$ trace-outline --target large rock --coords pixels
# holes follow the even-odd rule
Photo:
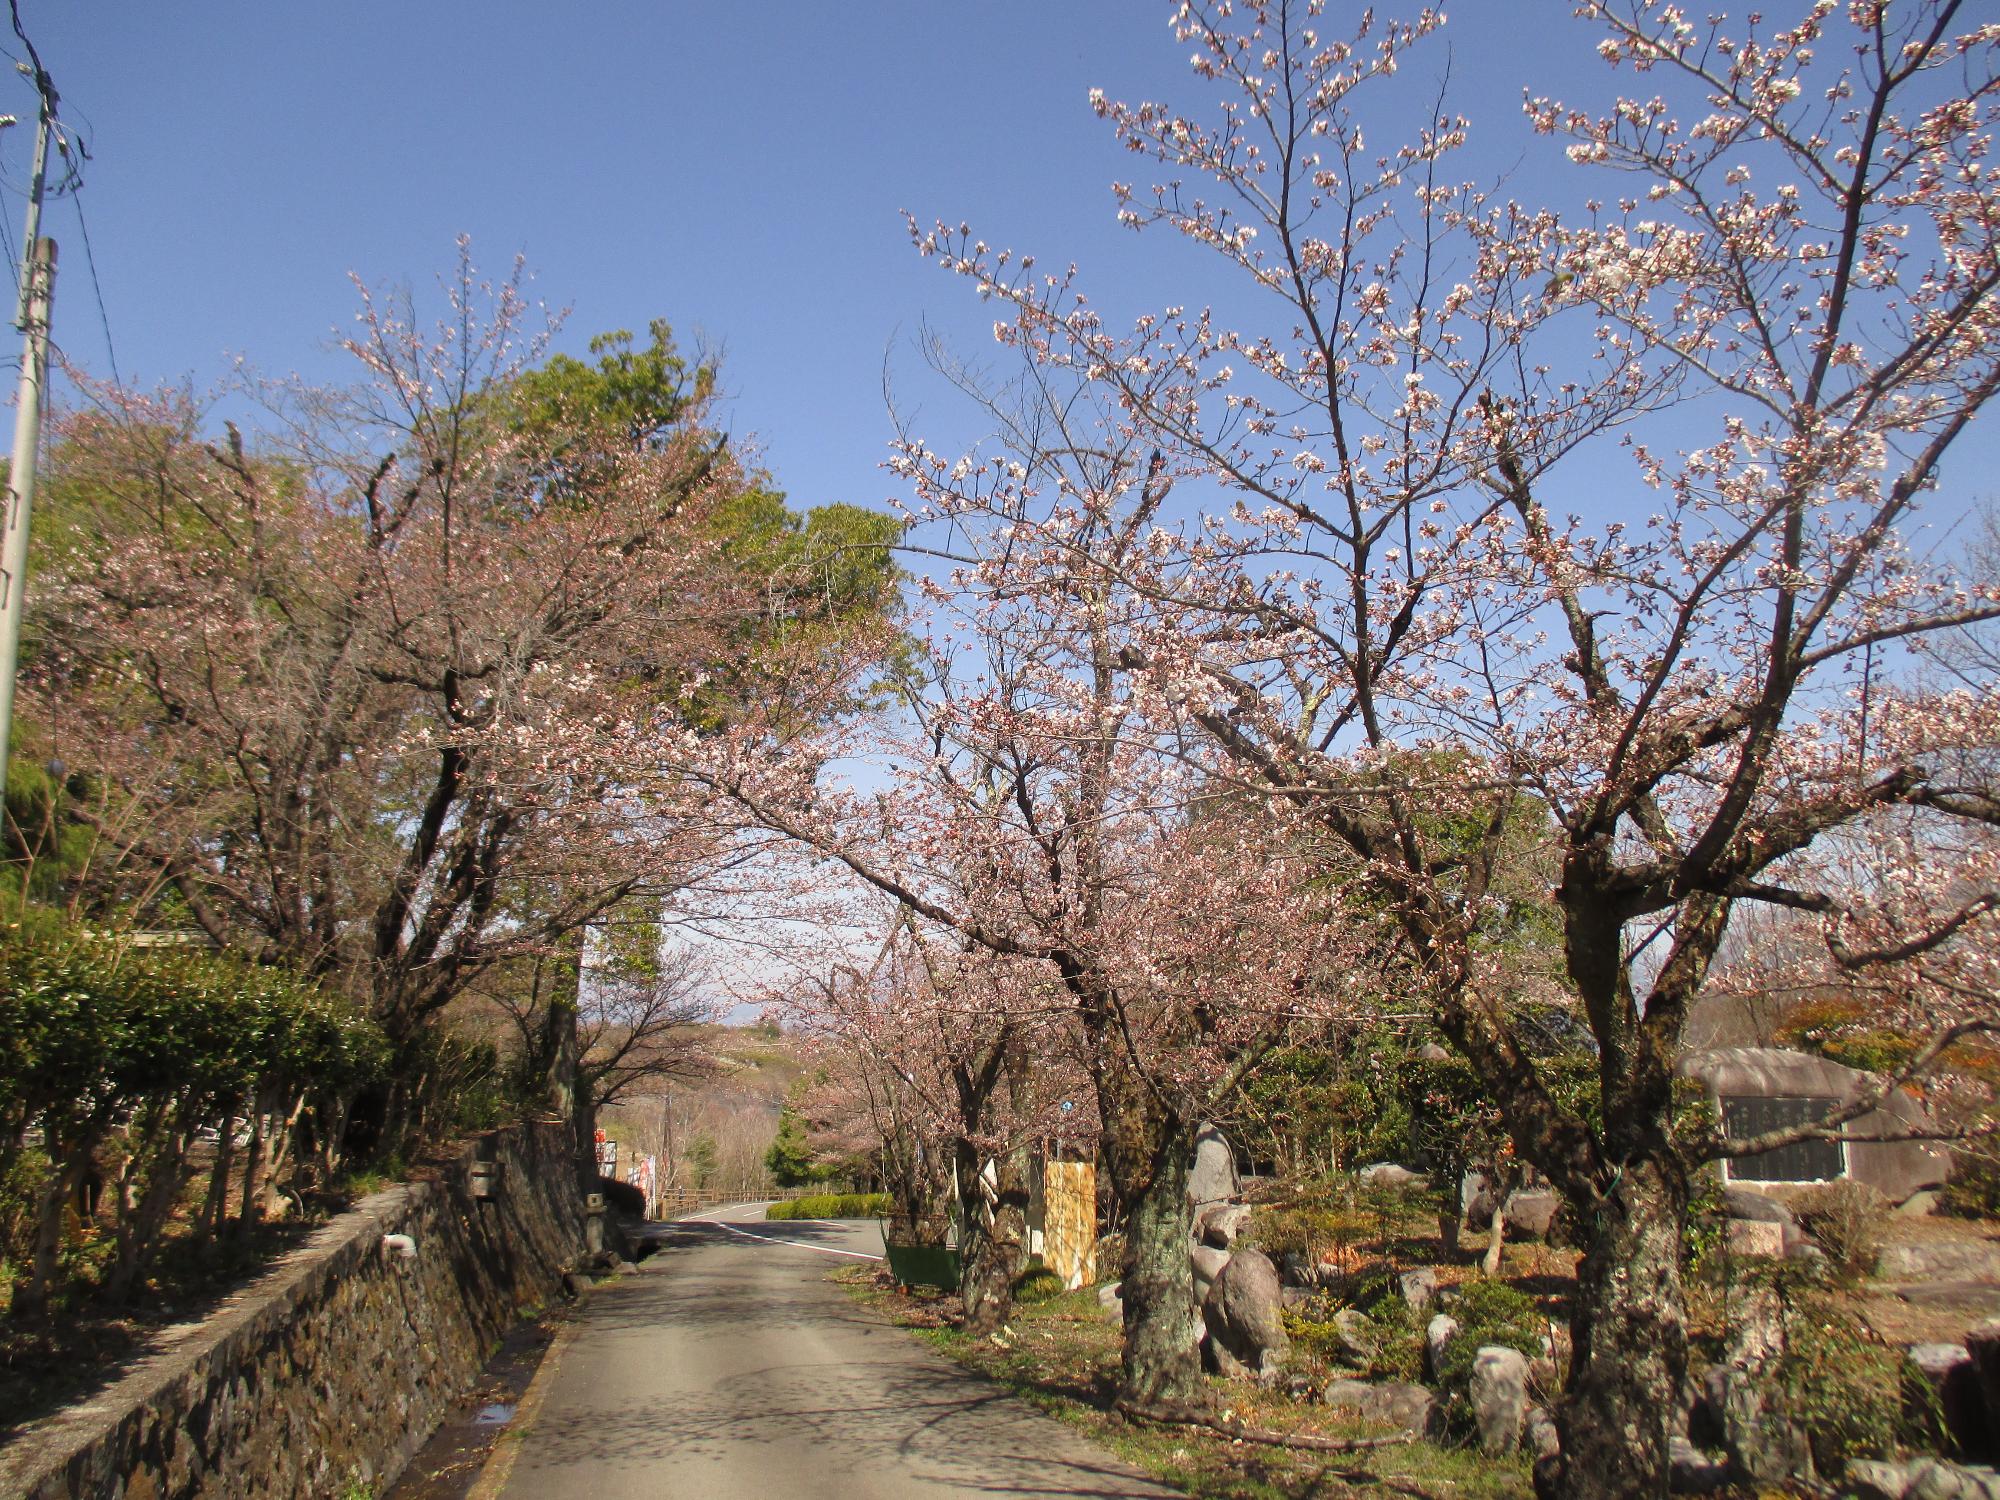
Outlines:
[[[1482,1450],[1491,1455],[1512,1452],[1520,1442],[1528,1406],[1528,1361],[1522,1353],[1507,1346],[1487,1345],[1476,1351],[1470,1382],[1469,1395]]]
[[[1993,1443],[1993,1430],[2000,1427],[2000,1318],[1988,1318],[1969,1329],[1965,1337],[1965,1346],[1974,1368],[1988,1424],[1988,1444]]]
[[[1776,1221],[1733,1218],[1726,1221],[1725,1244],[1730,1255],[1740,1258],[1779,1259],[1785,1255],[1785,1225]]]
[[[1546,1240],[1561,1210],[1562,1199],[1555,1191],[1543,1189],[1520,1189],[1508,1195],[1503,1207],[1509,1235],[1518,1239]]]
[[[1731,1219],[1779,1223],[1783,1225],[1794,1225],[1796,1218],[1789,1206],[1769,1194],[1739,1185],[1731,1184],[1722,1191],[1727,1216]]]
[[[1244,1204],[1223,1202],[1209,1205],[1200,1210],[1195,1221],[1195,1237],[1202,1243],[1218,1249],[1230,1249],[1248,1225],[1252,1214],[1251,1206]]]
[[[1921,1343],[1908,1348],[1909,1363],[1929,1388],[1921,1407],[1933,1407],[1941,1417],[1944,1431],[1958,1452],[1970,1456],[1982,1456],[1988,1449],[1989,1437],[1985,1403],[1980,1388],[1977,1368],[1965,1345],[1945,1343]]]
[[[1343,1363],[1364,1367],[1371,1365],[1380,1349],[1381,1333],[1379,1326],[1356,1308],[1343,1308],[1334,1313],[1329,1321],[1336,1331],[1337,1345],[1336,1353]]]
[[[1419,1434],[1431,1432],[1437,1419],[1437,1404],[1433,1393],[1423,1386],[1405,1383],[1340,1380],[1329,1383],[1321,1398],[1328,1407],[1353,1412],[1365,1420]]]
[[[2000,1283],[2000,1242],[1970,1236],[1930,1239],[1885,1245],[1877,1256],[1876,1275],[1886,1281],[1939,1282],[1951,1281]]]
[[[1735,1471],[1759,1485],[1778,1485],[1803,1472],[1810,1452],[1804,1431],[1787,1419],[1774,1400],[1776,1393],[1767,1387],[1763,1370],[1724,1365],[1710,1369],[1705,1402]]]
[[[1197,1131],[1193,1164],[1188,1178],[1187,1195],[1197,1214],[1207,1205],[1232,1199],[1237,1196],[1240,1186],[1232,1149],[1220,1130],[1212,1124],[1204,1124]]]
[[[1848,1463],[1838,1495],[1844,1500],[2000,1500],[2000,1476],[1991,1468],[1958,1466],[1935,1458],[1923,1457],[1903,1462],[1864,1460]]]
[[[1233,1254],[1203,1301],[1202,1311],[1212,1357],[1219,1371],[1235,1377],[1246,1373],[1260,1377],[1272,1376],[1289,1351],[1289,1340],[1282,1323],[1280,1282],[1275,1266],[1261,1251],[1249,1249]]]
[[[1360,1184],[1366,1186],[1395,1187],[1406,1186],[1420,1180],[1420,1174],[1398,1164],[1384,1162],[1361,1167],[1357,1175]]]

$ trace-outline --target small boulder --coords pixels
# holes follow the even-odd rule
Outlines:
[[[1463,1215],[1465,1226],[1475,1230],[1488,1229],[1501,1200],[1498,1194],[1489,1184],[1483,1174],[1472,1173],[1467,1175],[1462,1191]]]
[[[1469,1395],[1482,1450],[1489,1454],[1509,1453],[1519,1444],[1528,1408],[1528,1361],[1519,1351],[1504,1346],[1486,1345],[1476,1352],[1470,1381]]]
[[[1189,1256],[1196,1289],[1197,1298],[1205,1295],[1207,1290],[1218,1278],[1232,1257],[1229,1251],[1214,1248],[1205,1244],[1197,1244],[1190,1247]]]
[[[1260,1377],[1272,1376],[1289,1351],[1289,1340],[1281,1319],[1281,1290],[1277,1269],[1263,1252],[1251,1249],[1232,1255],[1209,1290],[1202,1307],[1209,1346],[1217,1366],[1226,1374],[1248,1373]]]
[[[1436,1271],[1432,1268],[1422,1267],[1403,1273],[1398,1279],[1399,1290],[1404,1301],[1414,1313],[1422,1313],[1437,1297],[1440,1285]]]
[[[1213,1248],[1226,1250],[1232,1248],[1249,1222],[1252,1211],[1248,1204],[1218,1203],[1202,1208],[1195,1222],[1195,1236],[1200,1242]]]
[[[1123,1319],[1122,1283],[1109,1283],[1097,1288],[1097,1299],[1100,1309],[1114,1318]]]
[[[1850,1462],[1844,1471],[1842,1484],[1837,1493],[1844,1500],[2000,1500],[2000,1476],[1992,1468],[1959,1466],[1931,1457],[1921,1457],[1903,1462],[1864,1460]]]
[[[1913,1194],[1893,1210],[1895,1215],[1909,1217],[1926,1216],[1934,1213],[1941,1200],[1941,1193],[1936,1189],[1923,1189]]]
[[[1708,1403],[1717,1418],[1725,1448],[1735,1471],[1761,1485],[1778,1485],[1806,1471],[1810,1450],[1805,1432],[1773,1406],[1762,1372],[1735,1366],[1720,1366],[1711,1370]]]
[[[1365,1420],[1421,1435],[1430,1432],[1437,1419],[1437,1404],[1433,1393],[1423,1386],[1407,1383],[1339,1380],[1329,1383],[1321,1397],[1325,1405],[1345,1411],[1352,1411]]]

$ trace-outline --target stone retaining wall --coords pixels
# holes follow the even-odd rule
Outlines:
[[[0,1495],[40,1500],[185,1500],[195,1497],[337,1497],[350,1488],[377,1493],[397,1475],[480,1371],[492,1346],[526,1305],[549,1301],[582,1252],[582,1202],[564,1129],[527,1125],[480,1137],[434,1181],[415,1182],[372,1195],[322,1229],[208,1318],[167,1332],[167,1347],[91,1398],[32,1426],[0,1452]],[[497,1197],[476,1202],[467,1183],[474,1160],[500,1164]],[[384,1246],[386,1234],[410,1235],[417,1253],[407,1260]]]

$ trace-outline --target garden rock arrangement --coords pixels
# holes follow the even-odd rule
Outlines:
[[[1271,1382],[1284,1372],[1294,1394],[1388,1430],[1435,1438],[1450,1433],[1493,1456],[1525,1453],[1540,1466],[1560,1457],[1551,1411],[1567,1332],[1535,1299],[1458,1261],[1414,1265],[1361,1255],[1344,1228],[1301,1230],[1283,1215],[1318,1212],[1334,1227],[1371,1214],[1424,1215],[1429,1178],[1395,1163],[1374,1163],[1357,1171],[1349,1197],[1321,1210],[1244,1203],[1227,1142],[1205,1129],[1190,1184],[1189,1275],[1201,1308],[1205,1363],[1226,1377]],[[1783,1286],[1854,1286],[1886,1271],[2000,1283],[2000,1242],[1939,1225],[1887,1233],[1929,1210],[1935,1197],[1901,1209],[1865,1183],[1837,1182],[1814,1188],[1766,1190],[1737,1183],[1722,1187],[1710,1222],[1722,1246],[1740,1259],[1781,1263],[1748,1277],[1730,1296],[1726,1344],[1711,1364],[1691,1369],[1671,1437],[1670,1482],[1674,1494],[1712,1494],[1746,1486],[1772,1488],[1836,1472],[1855,1500],[2000,1496],[2000,1479],[1979,1464],[2000,1456],[1992,1444],[2000,1428],[2000,1317],[1974,1326],[1961,1342],[1905,1343],[1900,1377],[1894,1372],[1899,1350],[1875,1347],[1877,1364],[1887,1359],[1890,1403],[1900,1378],[1904,1412],[1930,1411],[1941,1453],[1906,1462],[1827,1459],[1816,1451],[1826,1437],[1787,1394],[1797,1353],[1787,1342],[1812,1331]],[[1459,1196],[1462,1229],[1500,1218],[1515,1239],[1553,1239],[1563,1234],[1563,1202],[1555,1192],[1534,1185],[1499,1188],[1469,1173]]]

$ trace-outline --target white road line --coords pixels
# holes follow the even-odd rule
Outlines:
[[[744,1238],[763,1243],[773,1243],[797,1247],[842,1256],[878,1261],[882,1259],[880,1255],[847,1250],[750,1232],[739,1228],[727,1222],[705,1217],[697,1217],[692,1222],[708,1223]],[[810,1222],[829,1222],[825,1221],[805,1221]]]

